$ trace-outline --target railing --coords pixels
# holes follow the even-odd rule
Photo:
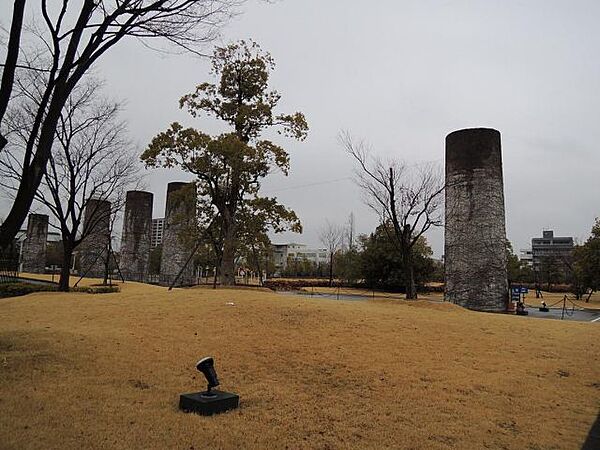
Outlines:
[[[18,268],[19,265],[17,257],[13,259],[0,259],[0,283],[5,283],[15,281],[19,274]]]

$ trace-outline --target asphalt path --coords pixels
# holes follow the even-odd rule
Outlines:
[[[548,319],[587,322],[595,323],[600,325],[600,310],[585,309],[576,307],[574,308],[566,308],[564,314],[562,308],[552,308],[547,312],[541,312],[538,307],[528,306],[524,309],[528,312],[528,316],[518,316],[524,318],[543,318]],[[327,294],[319,293],[320,294],[300,293],[293,290],[288,292],[280,292],[280,294],[289,295],[296,295],[306,297],[327,299],[331,300],[358,301],[363,301],[372,298],[370,295]],[[442,303],[434,300],[426,300],[435,303]]]
[[[531,307],[525,307],[526,311],[528,311],[528,317],[561,320],[566,320],[588,322],[592,322],[600,325],[600,311],[597,310],[585,309],[575,307],[575,309],[570,308],[566,308],[564,312],[562,308],[552,308],[547,312],[543,312],[539,311],[539,308]]]

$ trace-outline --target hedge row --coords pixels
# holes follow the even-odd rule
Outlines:
[[[82,287],[75,287],[70,289],[71,292],[81,292],[93,294],[115,293],[120,292],[120,288],[117,286],[86,286]]]
[[[4,298],[21,296],[36,292],[54,292],[58,290],[57,285],[43,284],[37,284],[22,282],[12,282],[8,283],[0,283],[0,298]],[[119,286],[86,286],[84,287],[79,287],[71,288],[71,292],[80,292],[94,294],[115,293],[120,291]]]
[[[264,282],[263,286],[276,291],[293,291],[308,287],[329,287],[329,279],[283,279],[270,279]],[[369,290],[372,288],[361,283],[344,283],[338,280],[334,280],[332,284],[333,287],[338,287],[338,285],[344,287],[350,287]],[[418,287],[419,292],[443,292],[444,288],[442,284],[433,286]],[[394,291],[393,289],[389,289],[387,290]],[[376,290],[380,290],[378,287]]]
[[[39,284],[34,284],[22,282],[12,282],[8,283],[0,283],[0,298],[12,297],[26,295],[35,292],[57,291],[57,286],[53,285]]]

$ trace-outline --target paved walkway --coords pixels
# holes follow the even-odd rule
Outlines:
[[[575,308],[574,310],[567,308],[564,314],[562,308],[551,308],[549,312],[540,312],[539,308],[529,307],[525,307],[529,314],[528,317],[541,318],[564,320],[571,320],[596,323],[600,326],[600,311],[580,309]]]
[[[540,312],[538,307],[528,307],[525,308],[528,312],[528,316],[520,316],[527,318],[544,318],[548,319],[590,322],[596,323],[600,326],[600,310],[589,310],[580,308],[570,309],[568,307],[563,315],[562,308],[551,308],[549,312]],[[288,292],[278,292],[284,295],[297,295],[307,297],[334,300],[357,301],[370,299],[372,297],[367,295],[329,294],[320,293],[312,295],[309,293],[300,293],[293,290]],[[428,301],[440,303],[434,300],[425,300]]]

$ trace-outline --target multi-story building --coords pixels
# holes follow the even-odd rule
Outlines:
[[[543,231],[542,237],[532,238],[532,262],[534,267],[540,267],[544,261],[550,261],[558,263],[562,265],[572,256],[574,245],[573,237],[556,237],[551,229],[550,230]]]
[[[292,260],[299,261],[307,260],[316,264],[324,263],[328,263],[328,253],[326,248],[309,249],[305,244],[291,243],[285,243],[283,244],[272,244],[273,263],[276,272],[283,270],[287,267],[288,261]]]
[[[151,248],[154,248],[162,244],[164,230],[165,218],[157,218],[152,220],[151,243]]]
[[[522,264],[526,266],[531,267],[533,266],[533,253],[532,249],[521,249],[519,255],[519,259]]]

